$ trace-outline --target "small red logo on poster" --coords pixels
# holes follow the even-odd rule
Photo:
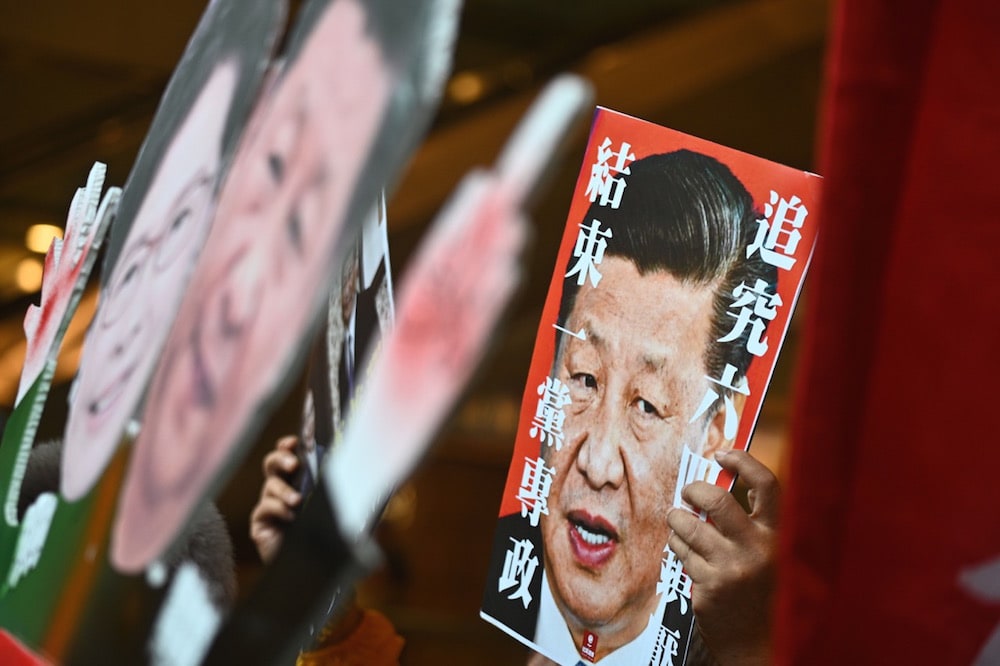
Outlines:
[[[585,631],[583,638],[583,643],[580,652],[584,658],[591,662],[596,661],[596,651],[598,638],[596,634],[588,631]]]

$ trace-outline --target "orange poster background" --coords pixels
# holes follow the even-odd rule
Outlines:
[[[768,351],[764,356],[754,358],[747,373],[750,390],[735,443],[735,448],[746,449],[757,420],[766,390],[772,374],[811,255],[816,236],[821,178],[817,175],[795,169],[598,106],[576,184],[542,316],[521,405],[516,439],[499,514],[503,516],[521,511],[521,506],[517,498],[525,457],[537,457],[540,450],[540,440],[529,435],[539,396],[536,390],[550,372],[553,360],[558,309],[564,281],[563,271],[573,250],[581,223],[591,203],[586,193],[591,167],[597,160],[598,147],[606,137],[611,139],[611,149],[616,151],[624,141],[631,144],[631,151],[638,160],[648,155],[687,149],[713,157],[729,167],[750,193],[758,210],[762,211],[772,189],[787,200],[798,195],[809,212],[800,231],[802,236],[794,256],[796,260],[791,270],[778,269],[778,291],[783,303],[767,329]],[[725,471],[719,478],[719,485],[731,486],[732,478]]]

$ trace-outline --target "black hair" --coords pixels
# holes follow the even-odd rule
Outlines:
[[[742,283],[753,289],[758,279],[767,283],[769,293],[776,293],[777,271],[756,253],[747,258],[747,248],[755,239],[760,215],[755,209],[750,194],[729,168],[712,157],[686,150],[652,155],[629,164],[630,174],[623,176],[626,183],[618,209],[595,202],[589,208],[583,221],[599,220],[602,228],[611,228],[614,234],[606,239],[605,257],[614,256],[630,260],[641,275],[661,270],[690,286],[714,286],[712,325],[706,347],[705,368],[711,377],[721,377],[727,363],[738,369],[734,380],[744,377],[752,359],[747,347],[750,328],[746,328],[740,337],[730,342],[718,342],[732,330],[732,319],[728,314],[734,289]],[[565,326],[579,290],[577,280],[565,280],[558,320]],[[562,332],[557,334],[557,357],[561,352]],[[576,259],[572,256],[566,272]]]
[[[136,215],[147,196],[154,177],[179,128],[187,118],[196,101],[218,65],[228,60],[234,60],[238,65],[237,81],[221,139],[219,169],[217,187],[236,148],[264,75],[266,64],[284,17],[284,3],[267,0],[213,0],[208,6],[170,79],[148,132],[124,187],[117,215],[108,233],[107,250],[101,276],[102,285],[106,283],[124,245]]]

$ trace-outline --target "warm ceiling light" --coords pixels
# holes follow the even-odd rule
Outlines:
[[[57,226],[49,224],[34,224],[28,228],[25,237],[25,245],[30,251],[44,254],[47,252],[54,238],[62,238],[63,234],[63,230]]]
[[[479,99],[485,92],[485,82],[482,76],[473,72],[462,72],[453,76],[448,85],[448,93],[452,100],[461,104],[469,104]]]
[[[39,259],[31,257],[20,260],[15,271],[15,281],[17,286],[22,292],[29,293],[33,293],[39,291],[42,285],[43,265]]]

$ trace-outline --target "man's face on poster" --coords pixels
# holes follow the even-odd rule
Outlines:
[[[126,510],[119,519],[115,564],[126,570],[142,566],[180,525],[187,509],[223,463],[251,414],[287,370],[290,350],[306,328],[323,284],[328,281],[330,250],[341,230],[346,210],[391,91],[390,76],[377,43],[367,34],[365,10],[357,2],[332,2],[299,55],[253,117],[220,196],[216,223],[190,290],[198,293],[182,307],[153,385],[133,466],[138,477],[126,489]]]
[[[237,67],[234,61],[225,61],[215,68],[167,150],[155,174],[105,288],[82,362],[67,431],[62,493],[70,500],[81,497],[98,477],[133,412],[157,357],[187,276],[207,232],[214,207],[214,192],[219,164],[222,134],[236,84]]]
[[[231,423],[233,404],[252,402],[283,368],[272,362],[278,341],[295,340],[307,323],[317,286],[327,280],[330,245],[340,232],[337,220],[342,216],[358,174],[350,172],[361,163],[379,122],[379,109],[388,91],[378,46],[364,35],[364,13],[352,3],[337,3],[322,20],[297,66],[291,68],[238,154],[220,200],[217,225],[208,247],[213,251],[196,285],[204,288],[198,307],[185,310],[177,328],[188,333],[172,338],[178,345],[168,351],[166,404],[149,415],[146,424],[163,459],[156,465],[161,481],[174,469],[178,481],[212,446],[211,459],[222,453],[211,443],[228,439],[225,432],[241,424]],[[343,58],[332,58],[328,51],[348,51],[356,69],[347,74]],[[364,90],[351,88],[355,76],[371,84]],[[173,443],[184,442],[185,457]]]
[[[541,517],[546,572],[557,604],[578,641],[583,628],[595,632],[609,650],[628,642],[642,631],[657,606],[656,588],[669,531],[665,516],[671,507],[682,445],[703,456],[720,436],[716,417],[691,419],[707,389],[705,352],[711,325],[713,285],[686,285],[663,270],[641,275],[629,259],[608,255],[600,266],[603,277],[596,288],[587,283],[581,287],[564,327],[572,331],[584,331],[586,340],[563,334],[555,366],[558,379],[569,388],[572,403],[566,406],[561,450],[545,444],[543,454],[555,473],[548,499],[549,514]]]

